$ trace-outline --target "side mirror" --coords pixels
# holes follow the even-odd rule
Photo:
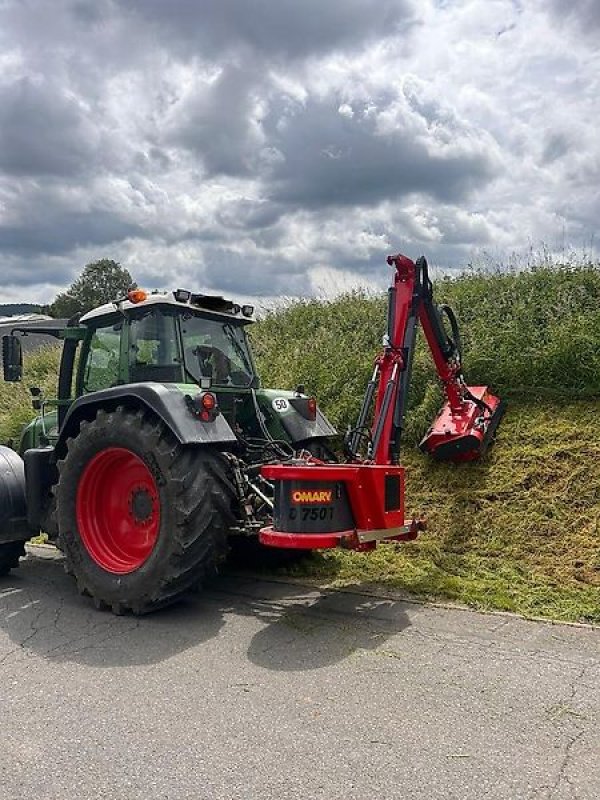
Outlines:
[[[33,409],[37,411],[41,410],[43,401],[43,397],[41,388],[33,386],[29,388],[30,394],[32,398],[32,405]]]
[[[13,334],[2,336],[3,379],[8,382],[17,382],[21,380],[23,369],[23,360],[21,343],[19,338]]]

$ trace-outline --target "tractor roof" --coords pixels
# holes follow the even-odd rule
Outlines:
[[[102,305],[88,312],[81,317],[80,322],[86,323],[104,316],[112,316],[118,311],[125,313],[136,309],[160,305],[178,309],[196,312],[208,312],[211,316],[215,315],[246,324],[254,321],[253,317],[254,309],[251,305],[240,305],[217,295],[207,295],[194,293],[179,289],[174,291],[146,293],[140,290],[131,290],[128,295],[114,302]],[[136,293],[143,298],[136,300]]]

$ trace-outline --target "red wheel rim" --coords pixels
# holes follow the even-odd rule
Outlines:
[[[76,500],[76,516],[79,534],[90,557],[101,567],[111,573],[120,574],[129,573],[139,568],[149,557],[157,541],[160,524],[160,503],[156,483],[149,469],[139,457],[127,449],[112,447],[101,451],[90,460],[84,470],[78,486]]]

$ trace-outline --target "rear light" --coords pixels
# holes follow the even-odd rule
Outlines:
[[[192,397],[188,395],[185,396],[186,405],[192,414],[204,422],[213,422],[219,414],[219,410],[216,396],[210,392],[205,392]]]
[[[303,417],[309,421],[314,422],[317,417],[317,403],[316,398],[312,397],[307,398],[305,397],[291,397],[288,401],[291,406]]]
[[[212,411],[216,407],[217,401],[216,403],[216,398],[214,394],[208,392],[201,395],[201,404],[204,410],[208,411]]]

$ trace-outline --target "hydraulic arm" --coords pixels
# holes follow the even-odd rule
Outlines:
[[[356,427],[351,433],[347,443],[347,454],[351,460],[357,459],[360,446],[366,434],[370,436],[367,458],[377,464],[392,464],[397,462],[411,376],[418,322],[420,322],[447,400],[420,445],[422,450],[439,460],[465,461],[475,459],[482,455],[491,439],[503,413],[503,403],[485,387],[467,386],[462,371],[460,339],[456,317],[448,306],[437,306],[433,300],[433,287],[429,278],[427,261],[423,256],[415,262],[402,255],[388,256],[388,264],[395,267],[393,282],[389,290],[387,330],[382,353],[377,357],[372,377],[368,385]],[[374,419],[370,431],[366,427],[376,391]],[[444,314],[448,319],[451,329],[451,336],[446,331],[443,320]]]
[[[260,540],[267,545],[310,549],[339,546],[362,550],[372,549],[378,540],[413,540],[424,526],[422,519],[404,519],[404,470],[398,463],[417,329],[420,322],[447,399],[420,445],[421,449],[438,460],[469,461],[481,456],[491,440],[504,410],[503,403],[485,386],[467,386],[462,371],[460,339],[456,319],[450,307],[435,305],[426,259],[422,257],[415,262],[400,253],[386,260],[395,270],[388,297],[387,329],[381,353],[377,356],[355,427],[346,437],[347,464],[327,464],[314,460],[265,466],[262,470],[263,477],[275,482],[273,525],[260,531]],[[451,334],[445,329],[444,315],[450,324]]]

